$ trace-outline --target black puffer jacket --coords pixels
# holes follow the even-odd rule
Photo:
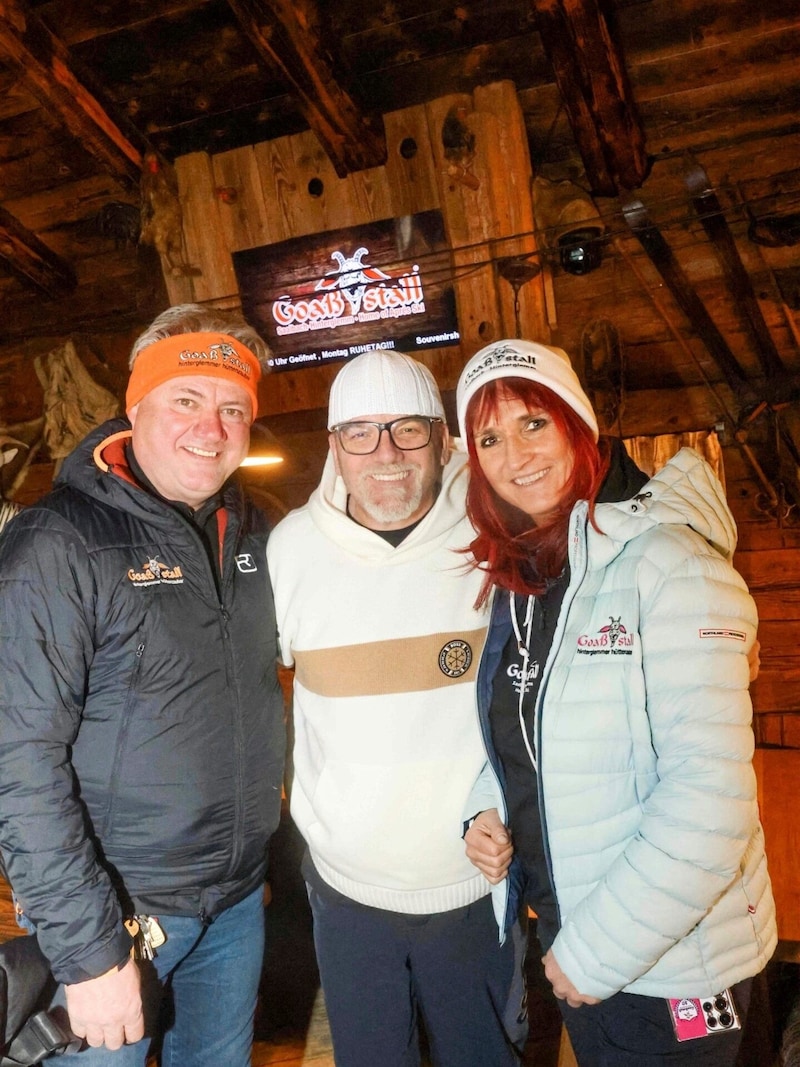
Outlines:
[[[129,426],[120,419],[95,430],[67,460],[53,492],[21,513],[0,537],[0,841],[9,877],[59,980],[71,983],[99,975],[125,958],[130,943],[120,918],[135,909],[156,914],[197,914],[210,919],[254,890],[265,877],[267,844],[279,818],[284,752],[283,700],[276,674],[276,627],[265,557],[267,522],[234,484],[225,488],[221,582],[217,580],[197,528],[175,510],[125,478],[123,439],[103,440]],[[92,456],[101,441],[102,463]]]

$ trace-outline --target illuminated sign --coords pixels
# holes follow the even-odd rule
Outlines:
[[[445,242],[441,212],[431,211],[396,219],[383,220],[346,229],[324,232],[232,254],[245,316],[272,347],[271,368],[278,371],[342,361],[371,349],[385,347],[410,352],[426,348],[458,345],[459,339],[449,250]]]

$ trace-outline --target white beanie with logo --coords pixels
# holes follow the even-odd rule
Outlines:
[[[466,415],[469,402],[476,392],[488,382],[509,377],[523,378],[537,383],[549,389],[565,401],[590,428],[596,441],[599,435],[597,420],[590,401],[583,389],[566,353],[561,349],[523,340],[509,339],[495,342],[479,350],[466,364],[459,379],[456,395],[457,414],[460,436],[466,440]]]
[[[379,414],[394,415],[422,415],[446,421],[440,392],[431,372],[427,367],[401,352],[389,349],[376,349],[361,354],[345,364],[334,380],[329,396],[328,429],[343,423]]]

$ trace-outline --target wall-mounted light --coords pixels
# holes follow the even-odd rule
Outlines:
[[[277,465],[284,462],[284,457],[276,454],[252,455],[245,458],[240,465],[240,467],[257,467]]]
[[[276,466],[284,462],[285,457],[281,443],[275,435],[262,421],[256,420],[251,427],[251,438],[250,447],[252,451],[241,463],[240,467],[252,468]]]

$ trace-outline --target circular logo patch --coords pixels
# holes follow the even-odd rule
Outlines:
[[[472,662],[473,657],[472,648],[464,641],[457,638],[445,644],[439,654],[438,662],[440,670],[450,678],[459,678],[467,672]]]

